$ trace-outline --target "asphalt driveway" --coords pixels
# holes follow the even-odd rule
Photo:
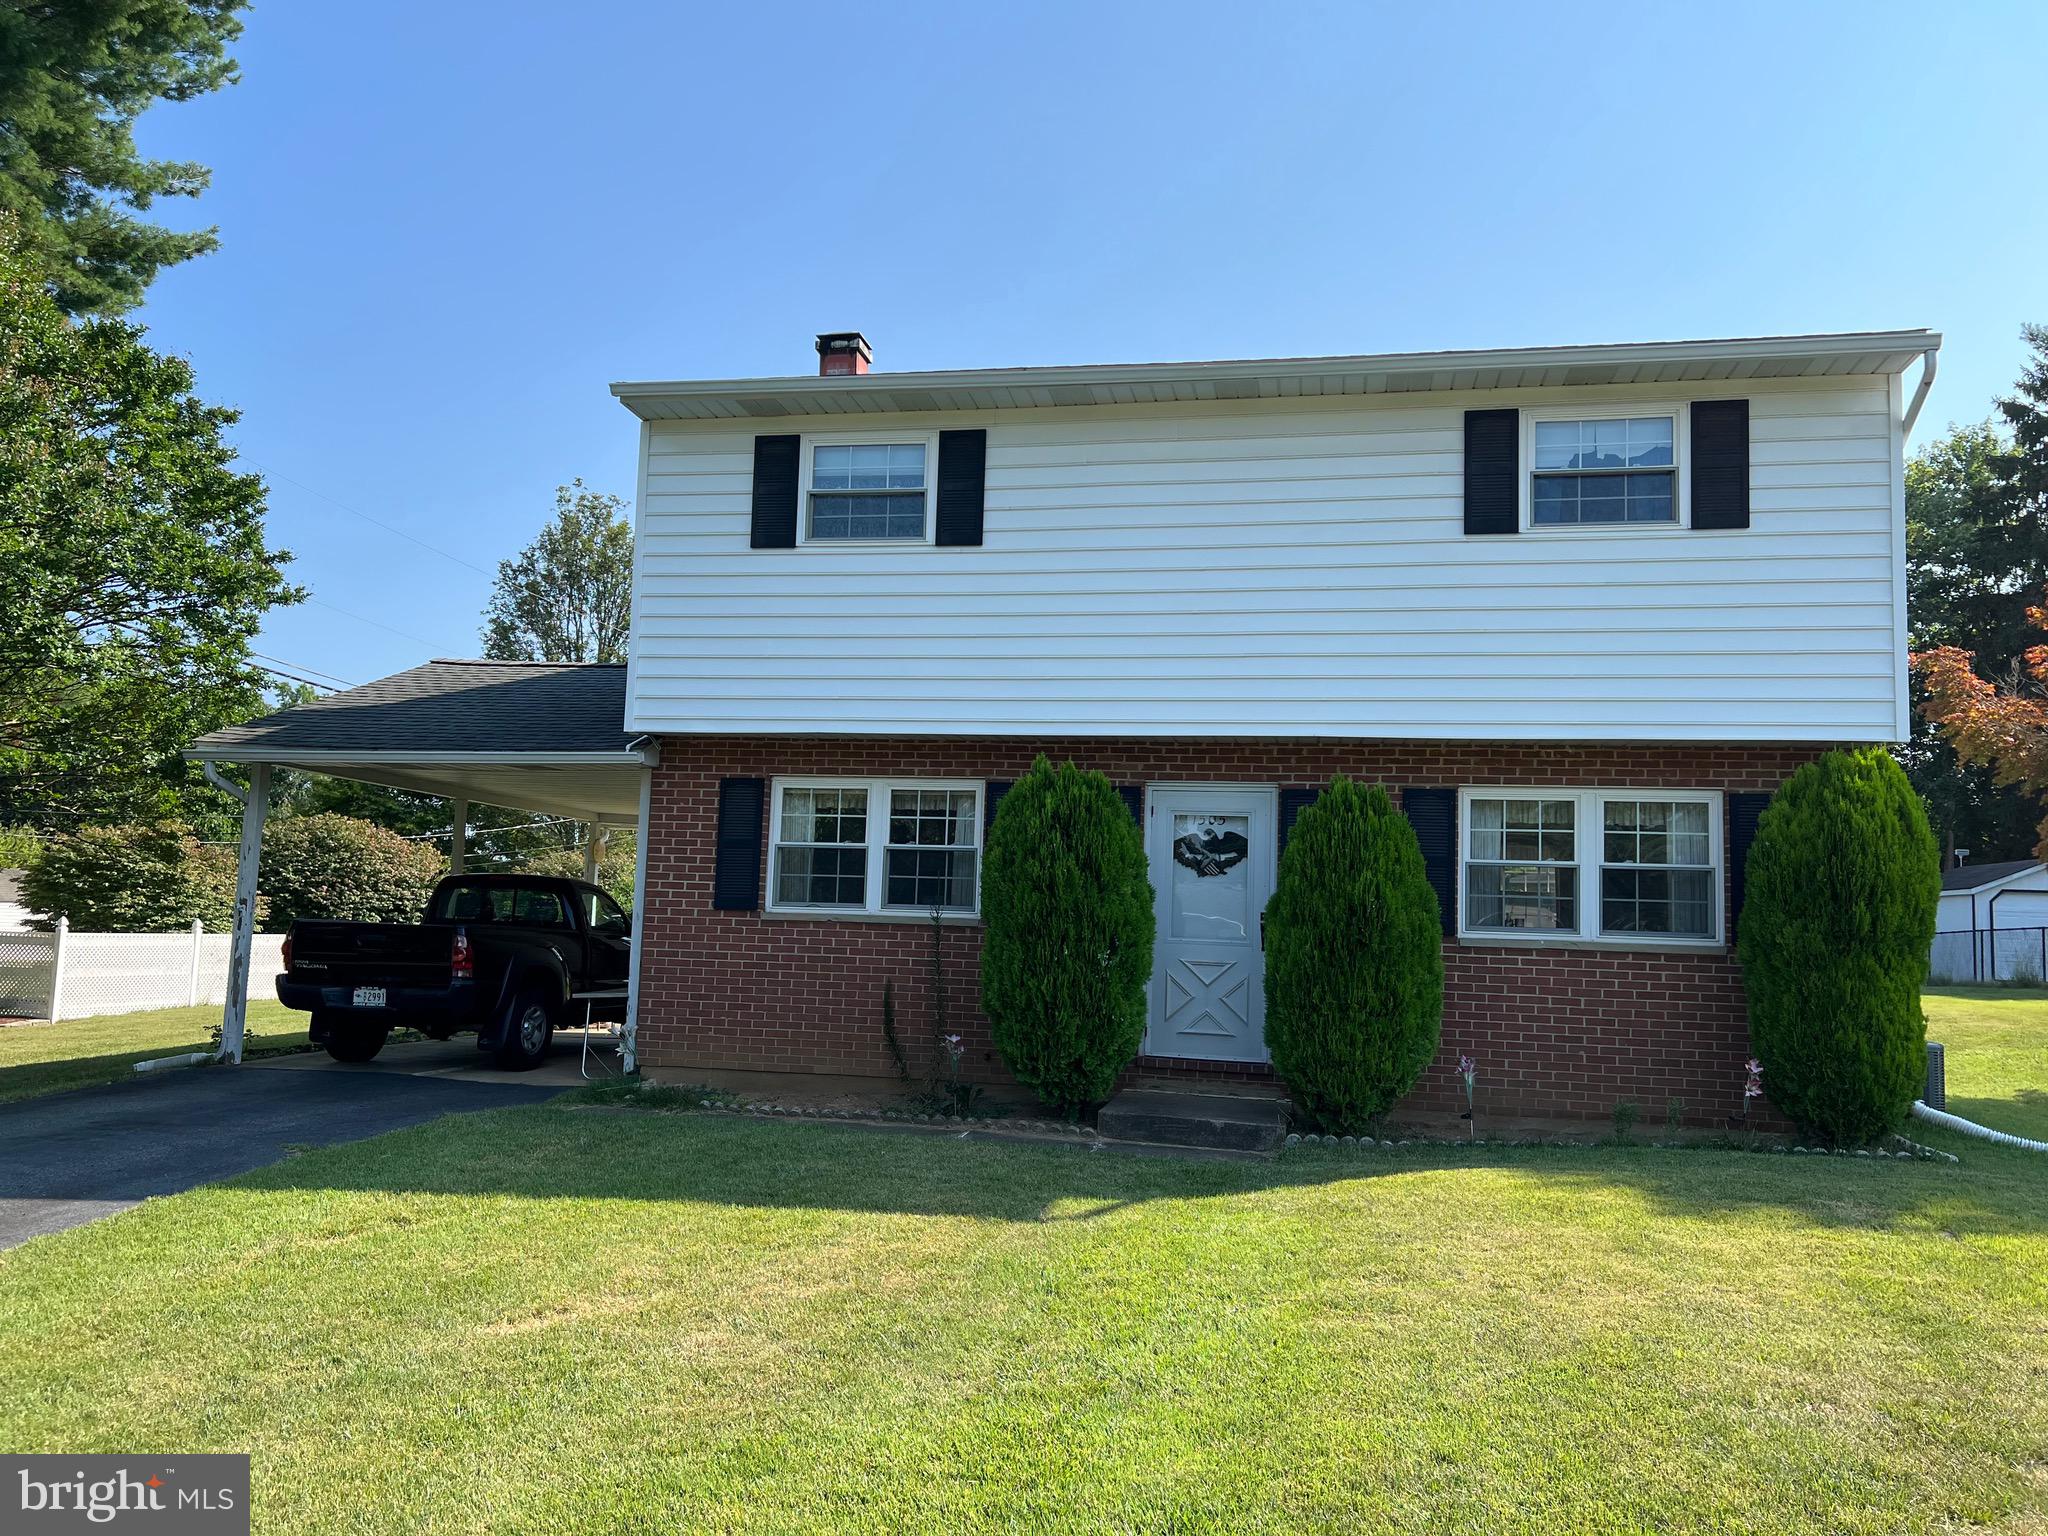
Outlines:
[[[482,1081],[371,1071],[285,1071],[247,1067],[173,1071],[160,1077],[0,1105],[0,1248],[132,1207],[147,1197],[174,1193],[279,1161],[294,1147],[358,1140],[449,1114],[541,1102],[562,1090],[559,1085],[503,1078]]]

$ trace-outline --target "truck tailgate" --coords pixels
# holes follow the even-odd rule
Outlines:
[[[447,987],[454,925],[411,925],[299,920],[291,926],[291,973],[294,979],[331,985],[376,984],[403,987]]]

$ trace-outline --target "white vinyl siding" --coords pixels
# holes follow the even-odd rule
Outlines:
[[[1350,737],[1491,740],[1893,740],[1905,715],[1897,620],[1902,564],[1892,393],[1885,379],[1704,383],[1682,397],[1610,387],[948,413],[861,421],[869,441],[902,441],[949,426],[988,429],[984,546],[748,548],[753,433],[792,427],[774,422],[656,422],[647,427],[628,728],[646,732]],[[1556,414],[1668,410],[1715,395],[1751,400],[1751,528],[1707,532],[1669,525],[1548,527],[1503,540],[1462,534],[1463,411],[1509,405]]]

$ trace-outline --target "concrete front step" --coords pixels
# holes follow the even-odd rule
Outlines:
[[[1285,1101],[1267,1094],[1234,1094],[1195,1092],[1139,1087],[1121,1092],[1101,1109],[1096,1120],[1099,1133],[1109,1139],[1239,1151],[1265,1151],[1279,1146],[1286,1136],[1287,1120]]]

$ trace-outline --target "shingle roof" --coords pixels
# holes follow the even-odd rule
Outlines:
[[[1969,864],[1944,871],[1942,885],[1943,891],[1966,891],[1980,888],[2039,867],[2041,860],[2024,859],[1976,865]]]
[[[575,753],[624,751],[634,738],[625,731],[626,673],[624,665],[439,660],[200,738],[190,750],[203,758],[212,749],[273,748],[279,752]]]

